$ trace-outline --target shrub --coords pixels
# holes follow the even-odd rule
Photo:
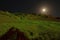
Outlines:
[[[46,15],[41,15],[42,18],[48,18],[48,16]]]

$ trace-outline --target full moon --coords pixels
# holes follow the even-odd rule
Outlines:
[[[45,7],[43,10],[42,8],[42,12],[46,12],[46,11]]]
[[[41,12],[40,10],[41,14],[47,15],[48,13],[46,12],[48,12],[47,8],[41,8]]]

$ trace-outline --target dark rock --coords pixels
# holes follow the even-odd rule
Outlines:
[[[15,29],[13,26],[10,30],[9,28],[9,31],[5,33],[5,34],[0,37],[0,40],[29,40],[24,34],[24,32],[22,32],[18,29]]]

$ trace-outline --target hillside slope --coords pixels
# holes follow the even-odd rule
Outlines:
[[[25,16],[23,17],[22,15],[18,16],[16,16],[13,14],[11,14],[7,12],[0,12],[0,35],[2,35],[6,32],[8,32],[6,31],[10,29],[9,28],[13,27],[17,28],[26,33],[27,36],[29,36],[29,38],[34,38],[39,36],[39,33],[43,32],[43,33],[47,31],[53,32],[57,33],[60,32],[60,22],[50,21],[42,20],[36,19],[38,20],[33,20],[34,17],[37,17],[35,16],[31,17],[33,16]],[[30,32],[33,32],[33,36],[30,35]],[[30,19],[31,18],[33,19]]]

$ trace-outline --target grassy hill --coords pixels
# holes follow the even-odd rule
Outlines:
[[[19,15],[17,16],[8,12],[6,12],[0,11],[0,36],[4,34],[6,32],[8,32],[6,31],[10,29],[8,28],[14,27],[19,29],[24,32],[25,32],[25,34],[31,39],[35,39],[33,40],[38,39],[40,40],[41,37],[41,40],[46,40],[44,39],[48,40],[52,40],[54,38],[57,40],[59,39],[60,35],[59,36],[60,30],[60,22],[52,21],[48,21],[41,17],[42,16],[39,16],[35,15],[37,16],[33,15],[29,15],[31,14],[25,15]],[[41,20],[41,18],[43,19],[45,20]],[[31,34],[32,33],[34,34]]]

